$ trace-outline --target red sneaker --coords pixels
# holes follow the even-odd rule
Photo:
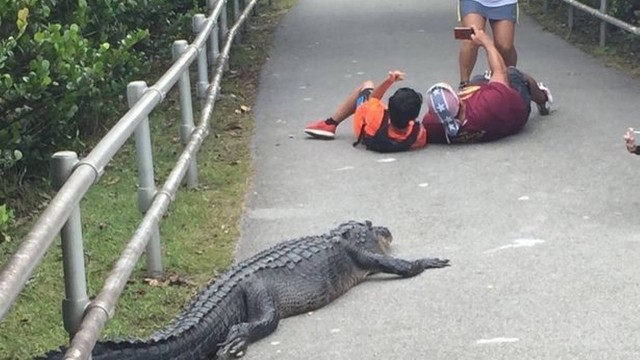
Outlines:
[[[321,139],[325,139],[329,140],[335,138],[336,124],[329,123],[327,120],[318,120],[308,125],[304,130],[305,133],[315,138]]]

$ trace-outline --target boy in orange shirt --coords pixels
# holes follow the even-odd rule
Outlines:
[[[427,132],[420,122],[416,121],[422,105],[422,95],[411,88],[399,88],[389,99],[388,107],[381,100],[385,93],[395,82],[404,80],[405,76],[403,72],[395,70],[389,72],[386,79],[375,88],[373,81],[365,81],[361,86],[354,90],[336,110],[332,116],[324,120],[318,120],[308,125],[303,131],[314,138],[330,140],[335,138],[335,132],[338,125],[353,114],[354,116],[353,126],[356,139],[354,146],[363,143],[368,150],[379,152],[395,152],[416,149],[426,147]]]

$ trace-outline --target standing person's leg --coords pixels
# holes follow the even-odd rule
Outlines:
[[[515,30],[518,19],[518,15],[519,11],[517,1],[516,3],[490,8],[487,17],[489,19],[495,45],[502,56],[507,66],[517,66],[517,53],[515,47]]]
[[[364,83],[352,91],[336,109],[334,113],[329,118],[318,120],[308,125],[304,130],[310,136],[321,139],[334,139],[337,126],[355,112],[357,105],[358,98],[364,89],[373,89],[374,85],[373,81],[365,81]]]
[[[461,40],[459,55],[460,85],[462,85],[469,82],[470,77],[477,60],[478,52],[479,47],[470,40]],[[461,26],[474,26],[478,29],[485,30],[486,19],[482,14],[482,5],[473,0],[459,0],[459,16],[461,20]]]
[[[510,20],[490,20],[495,46],[502,56],[506,66],[517,66],[517,52],[515,48],[515,23]]]

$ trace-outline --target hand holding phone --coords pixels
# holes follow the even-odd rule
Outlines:
[[[458,40],[470,40],[472,35],[474,34],[474,29],[471,27],[455,27],[454,30],[454,38]]]

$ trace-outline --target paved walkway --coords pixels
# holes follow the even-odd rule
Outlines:
[[[239,260],[284,239],[323,232],[346,219],[368,219],[390,228],[395,237],[395,255],[406,258],[429,256],[451,258],[452,267],[402,281],[368,281],[327,307],[310,314],[283,320],[276,333],[250,347],[246,359],[449,359],[508,360],[535,359],[638,359],[640,355],[640,197],[638,173],[640,158],[626,154],[621,137],[627,126],[640,124],[638,113],[640,82],[631,80],[541,29],[531,18],[523,17],[517,31],[519,67],[535,75],[553,89],[558,111],[543,119],[534,111],[523,133],[494,143],[462,146],[433,145],[417,152],[383,155],[352,148],[351,122],[344,123],[333,142],[306,140],[302,130],[309,121],[328,116],[345,94],[365,79],[381,80],[392,67],[405,70],[409,78],[402,84],[424,90],[435,81],[457,82],[457,42],[452,39],[456,1],[300,0],[279,26],[270,60],[265,66],[255,111],[256,127],[253,148],[256,172],[249,195],[238,252]],[[478,61],[477,73],[486,69],[485,61]]]

